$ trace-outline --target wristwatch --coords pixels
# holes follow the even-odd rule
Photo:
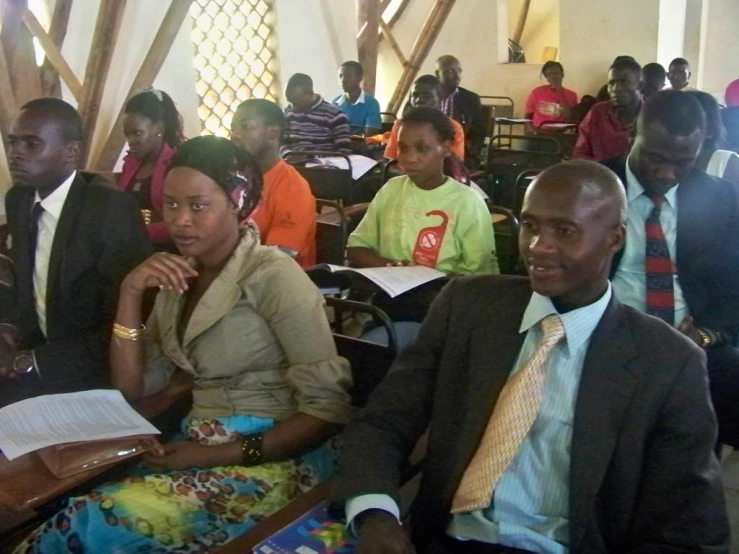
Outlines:
[[[702,329],[697,327],[697,331],[699,335],[701,340],[700,345],[701,348],[705,349],[712,345],[712,339],[709,334]]]
[[[31,351],[24,351],[19,353],[16,357],[14,361],[13,366],[14,371],[18,374],[23,375],[29,374],[34,371],[36,367],[35,362],[33,355]]]

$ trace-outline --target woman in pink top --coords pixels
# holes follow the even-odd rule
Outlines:
[[[538,129],[543,122],[561,122],[568,121],[570,116],[570,110],[576,106],[578,102],[577,94],[573,91],[563,87],[564,71],[562,64],[555,61],[547,61],[542,68],[541,75],[547,80],[548,84],[535,88],[530,94],[526,104],[525,117],[532,120],[532,124],[528,130],[532,132]]]
[[[157,246],[165,247],[173,242],[162,219],[163,195],[164,180],[169,165],[179,146],[184,140],[182,119],[171,97],[161,90],[148,89],[133,96],[126,104],[123,129],[129,147],[117,185],[121,188],[137,197],[150,239]]]

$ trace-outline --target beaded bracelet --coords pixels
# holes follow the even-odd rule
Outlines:
[[[244,436],[242,443],[242,466],[249,467],[259,465],[264,461],[263,446],[263,433],[255,433]]]

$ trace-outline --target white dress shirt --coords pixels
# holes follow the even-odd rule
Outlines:
[[[76,176],[76,170],[56,189],[42,201],[37,191],[33,205],[40,202],[43,210],[38,223],[38,234],[35,255],[35,264],[33,272],[34,293],[39,326],[43,334],[47,336],[46,300],[50,257],[56,230],[65,202],[72,184]]]
[[[628,158],[626,164],[626,178],[628,205],[626,242],[621,262],[612,280],[614,293],[619,301],[642,312],[646,312],[646,234],[645,225],[654,205],[630,168]],[[677,267],[676,248],[678,212],[677,192],[679,184],[669,190],[665,195],[665,201],[661,207],[660,221],[674,267]],[[689,313],[679,281],[677,272],[673,276],[674,282],[675,320],[673,325],[677,326]]]

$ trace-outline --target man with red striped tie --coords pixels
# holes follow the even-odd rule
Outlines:
[[[677,91],[664,91],[654,94],[644,105],[637,124],[637,135],[628,158],[603,162],[620,176],[627,189],[628,206],[626,246],[614,259],[611,278],[614,292],[621,302],[661,319],[678,329],[706,351],[712,398],[719,422],[719,442],[739,447],[739,351],[736,347],[739,327],[739,211],[736,187],[729,182],[709,176],[694,167],[707,129],[705,116],[698,102]]]

